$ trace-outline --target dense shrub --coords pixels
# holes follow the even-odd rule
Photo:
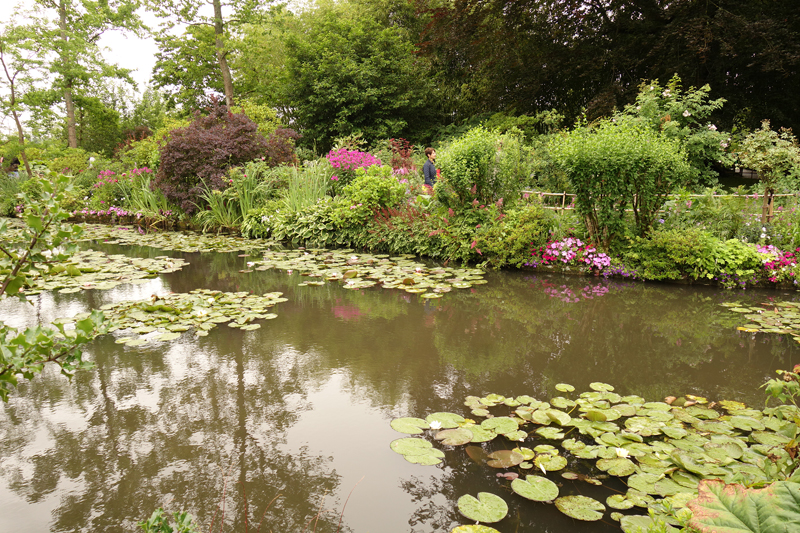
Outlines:
[[[163,126],[159,128],[151,135],[141,139],[133,141],[120,150],[117,155],[121,164],[125,168],[138,168],[145,167],[157,169],[160,163],[160,148],[167,142],[170,132],[186,127],[191,123],[189,119],[184,119],[166,118],[164,122]]]
[[[502,198],[517,197],[519,190],[520,180],[525,174],[525,160],[519,137],[515,135],[501,135],[481,127],[472,129],[449,145],[438,152],[437,166],[441,171],[441,177],[437,182],[435,189],[436,199],[448,208],[460,209],[475,200],[480,204],[488,205]]]
[[[546,243],[550,235],[553,215],[545,209],[538,203],[530,203],[508,211],[497,221],[489,226],[482,232],[478,233],[475,239],[476,246],[486,258],[486,265],[497,268],[505,266],[521,267],[529,258],[531,248],[535,248]]]
[[[289,128],[278,128],[270,134],[267,140],[265,151],[264,160],[269,166],[274,167],[286,164],[293,164],[297,163],[297,158],[295,152],[295,144],[302,136],[294,130]]]
[[[577,211],[584,217],[591,239],[607,248],[612,240],[626,233],[626,209],[632,208],[637,233],[643,237],[649,232],[658,211],[667,199],[667,195],[680,186],[685,185],[691,174],[691,169],[677,139],[669,139],[631,119],[620,118],[615,121],[604,121],[597,128],[581,127],[553,140],[551,148],[554,159],[568,176],[575,194]]]
[[[722,277],[729,277],[735,280],[757,281],[762,269],[762,260],[754,246],[735,239],[723,241],[702,230],[693,228],[685,230],[656,231],[648,238],[635,237],[623,252],[623,260],[626,265],[636,270],[641,278],[653,280],[674,280],[689,279],[706,281]]]
[[[335,172],[331,179],[335,182],[333,189],[334,194],[338,194],[342,189],[355,179],[357,169],[382,164],[381,160],[369,153],[356,150],[351,150],[344,147],[337,149],[331,150],[326,157],[330,165],[334,168]]]
[[[256,123],[241,113],[232,113],[223,105],[216,103],[209,109],[208,117],[196,113],[191,124],[170,133],[169,139],[160,151],[160,166],[153,184],[172,202],[176,204],[189,215],[203,204],[202,195],[205,190],[220,190],[223,186],[223,177],[230,168],[263,156],[266,149],[266,139],[258,132]]]

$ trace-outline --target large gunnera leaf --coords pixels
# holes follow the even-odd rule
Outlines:
[[[720,480],[701,480],[698,498],[689,502],[688,506],[694,515],[688,525],[703,533],[784,533],[791,530],[793,523],[796,527],[800,522],[800,484],[786,481],[779,481],[761,489],[750,489],[738,484],[726,484]]]

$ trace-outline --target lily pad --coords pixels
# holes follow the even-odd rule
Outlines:
[[[518,478],[512,481],[511,486],[512,490],[518,494],[530,500],[544,502],[553,500],[558,496],[559,490],[557,485],[550,480],[541,476],[529,475],[524,479]]]
[[[429,428],[428,422],[419,418],[411,418],[407,417],[405,418],[398,418],[393,420],[390,425],[397,432],[409,434],[418,434],[423,433],[424,430]]]
[[[589,497],[577,495],[560,497],[555,500],[556,507],[563,513],[575,519],[585,521],[597,521],[602,519],[605,507],[601,502]]]
[[[464,422],[464,418],[458,414],[446,412],[438,412],[428,415],[425,420],[430,424],[435,422],[439,423],[441,428],[446,429],[458,428],[460,424]]]
[[[450,533],[500,533],[499,531],[489,526],[478,524],[472,524],[470,525],[465,525],[459,526],[453,529]]]
[[[503,434],[518,430],[519,426],[515,419],[508,417],[495,417],[484,420],[481,424],[481,427],[488,429],[500,434]]]
[[[500,497],[490,493],[484,492],[479,492],[476,499],[473,495],[465,495],[460,497],[457,503],[459,512],[467,518],[478,522],[491,523],[497,522],[503,519],[508,513],[508,507],[505,501]]]
[[[473,438],[473,433],[467,428],[458,428],[454,429],[447,429],[436,433],[434,439],[442,441],[442,444],[453,446],[457,446],[469,443]]]
[[[636,466],[630,459],[624,458],[615,458],[611,459],[602,459],[598,460],[597,465],[598,469],[604,471],[613,476],[620,477],[624,477],[633,474],[636,470]]]
[[[494,452],[493,452],[488,455],[489,461],[487,461],[488,466],[495,468],[509,468],[519,464],[525,459],[521,454],[514,450],[499,450]]]

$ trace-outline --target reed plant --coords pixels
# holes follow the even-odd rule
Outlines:
[[[316,203],[328,194],[334,170],[326,161],[319,161],[309,162],[300,169],[293,167],[289,175],[287,186],[282,199],[286,208],[292,212],[298,212]]]
[[[204,190],[201,197],[206,206],[206,210],[199,210],[195,216],[195,221],[206,231],[214,229],[218,232],[225,231],[239,231],[246,214],[251,210],[263,205],[271,195],[277,181],[272,178],[273,171],[263,171],[263,166],[256,163],[249,163],[243,167],[232,169],[229,174],[227,180],[228,187],[223,190],[210,189],[204,184]]]

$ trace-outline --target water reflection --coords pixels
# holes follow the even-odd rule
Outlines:
[[[593,380],[612,383],[621,394],[639,394],[650,400],[689,393],[760,404],[763,397],[758,387],[777,368],[788,368],[798,361],[796,344],[777,336],[737,332],[740,318],[718,304],[734,299],[756,304],[768,298],[794,299],[796,295],[753,291],[734,293],[709,288],[661,285],[515,273],[490,273],[487,285],[452,292],[435,301],[402,292],[377,289],[348,290],[334,283],[319,287],[296,285],[306,278],[277,271],[240,273],[248,259],[234,254],[174,254],[191,262],[184,270],[141,285],[125,285],[111,291],[40,295],[32,306],[7,301],[0,304],[0,317],[17,326],[46,321],[111,302],[200,287],[230,291],[281,292],[290,300],[273,308],[279,317],[248,333],[221,326],[200,340],[186,334],[176,341],[129,348],[115,343],[111,335],[96,340],[88,351],[98,368],[78,374],[71,383],[52,370],[23,387],[0,412],[0,531],[131,531],[158,506],[191,510],[207,528],[224,496],[228,530],[245,531],[245,515],[253,529],[269,501],[281,494],[266,514],[261,531],[303,531],[308,520],[323,509],[317,531],[335,531],[345,500],[344,531],[445,531],[463,522],[453,505],[459,495],[489,490],[505,497],[513,511],[497,529],[541,532],[573,530],[578,527],[551,507],[520,502],[487,467],[469,462],[461,449],[449,453],[443,468],[412,466],[387,447],[399,435],[389,428],[390,418],[450,410],[465,414],[464,397],[492,393],[551,398],[556,383],[567,382],[584,391]],[[162,251],[98,245],[103,251],[165,255]],[[569,485],[563,490],[590,494],[589,488]],[[615,530],[616,526],[598,524],[595,531]]]

